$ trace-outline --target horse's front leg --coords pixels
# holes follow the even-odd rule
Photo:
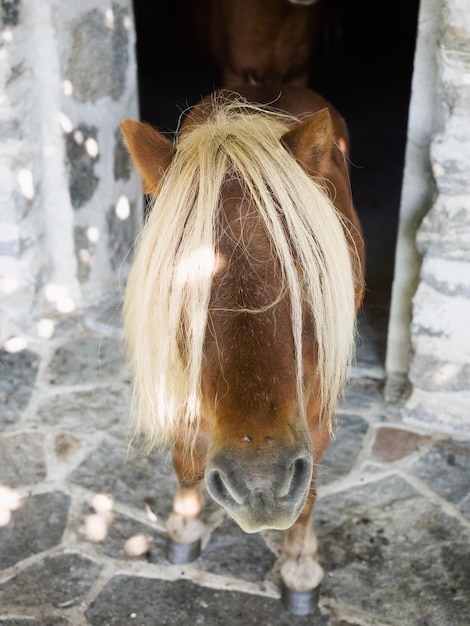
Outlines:
[[[287,530],[283,548],[283,563],[281,568],[282,588],[282,598],[286,608],[294,614],[303,615],[312,612],[318,600],[319,586],[323,578],[324,572],[317,559],[317,540],[312,526],[311,517],[314,501],[314,497],[310,497],[298,520]]]
[[[287,531],[284,542],[283,551],[283,563],[281,568],[282,588],[282,598],[286,608],[295,614],[304,615],[313,612],[318,601],[319,593],[319,587],[324,575],[323,569],[318,561],[317,550],[317,539],[312,524],[312,513],[316,498],[317,463],[330,442],[329,430],[321,426],[318,420],[315,420],[310,432],[316,462],[313,473],[308,499],[298,519]]]
[[[166,523],[169,540],[168,545],[168,559],[175,564],[181,564],[190,562],[198,558],[201,548],[201,539],[205,531],[205,526],[200,517],[203,506],[202,487],[205,465],[205,455],[196,450],[192,456],[185,453],[185,448],[180,442],[176,442],[173,452],[173,463],[178,479],[178,487],[173,502],[173,510]]]

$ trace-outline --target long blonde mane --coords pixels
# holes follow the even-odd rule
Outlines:
[[[342,219],[320,183],[308,177],[279,140],[296,118],[263,109],[243,101],[215,103],[210,116],[204,123],[185,128],[177,142],[175,155],[154,202],[154,206],[141,235],[125,294],[124,311],[126,335],[134,377],[133,413],[136,432],[143,434],[148,448],[171,444],[179,433],[195,432],[199,418],[201,367],[212,281],[216,263],[216,229],[222,185],[230,172],[243,180],[276,251],[290,298],[292,326],[296,352],[299,406],[305,410],[302,359],[302,324],[304,307],[310,309],[315,324],[318,371],[321,391],[322,414],[330,426],[338,398],[342,391],[353,352],[355,321],[353,251],[343,228]]]

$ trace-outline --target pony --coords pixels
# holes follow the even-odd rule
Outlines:
[[[363,297],[364,242],[349,186],[348,137],[345,121],[332,105],[315,92],[291,85],[282,88],[253,86],[217,90],[189,111],[174,142],[148,124],[127,119],[121,123],[125,143],[153,204],[137,245],[124,296],[125,333],[133,375],[133,417],[135,430],[147,450],[170,447],[179,484],[166,528],[174,549],[173,562],[196,559],[204,527],[200,519],[205,490],[247,534],[269,529],[285,530],[281,574],[283,600],[291,611],[301,614],[311,611],[323,573],[317,557],[317,542],[310,519],[316,495],[315,486],[318,463],[334,434],[335,406],[344,388],[354,349],[356,314]]]
[[[324,17],[321,4],[315,0],[212,0],[206,8],[205,14],[210,16],[204,19],[204,31],[208,30],[209,23],[211,54],[220,72],[221,85],[260,84],[291,84],[305,87],[309,80],[312,61],[319,44],[321,29]]]

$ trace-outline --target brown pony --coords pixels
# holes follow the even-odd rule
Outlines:
[[[125,296],[125,328],[134,375],[134,414],[137,432],[145,435],[147,448],[171,446],[179,487],[166,529],[176,546],[194,546],[205,530],[199,517],[203,504],[201,486],[205,483],[208,493],[248,534],[267,529],[286,529],[281,575],[290,609],[300,614],[311,610],[311,593],[323,578],[310,518],[315,498],[316,467],[333,433],[335,407],[344,385],[353,350],[356,314],[363,294],[363,238],[350,193],[347,159],[347,131],[342,117],[319,95],[306,89],[292,86],[283,89],[248,87],[220,91],[203,100],[187,115],[175,144],[147,124],[126,120],[121,125],[127,146],[154,204],[138,245]]]
[[[304,86],[308,83],[312,58],[316,50],[319,37],[322,18],[320,3],[315,0],[212,0],[207,8],[210,19],[211,34],[210,38],[212,55],[221,73],[222,85],[263,84],[288,84]]]

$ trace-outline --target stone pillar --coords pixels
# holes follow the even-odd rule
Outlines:
[[[131,168],[122,142],[118,124],[125,117],[138,118],[137,77],[135,55],[135,35],[131,0],[81,0],[75,3],[56,0],[1,0],[2,15],[0,47],[0,269],[0,339],[32,329],[40,316],[98,304],[125,279],[129,250],[141,224],[141,185]]]
[[[437,29],[426,41],[428,54],[432,51],[432,65],[437,71],[420,74],[428,94],[424,111],[432,110],[429,141],[419,144],[418,154],[422,162],[428,160],[430,165],[415,179],[407,177],[419,161],[406,161],[404,197],[406,197],[406,182],[419,188],[432,176],[428,189],[434,192],[427,208],[427,213],[417,229],[415,241],[421,257],[418,286],[413,298],[411,322],[408,326],[411,351],[405,351],[406,341],[402,347],[401,362],[408,365],[408,377],[411,384],[411,394],[404,404],[404,420],[458,436],[470,436],[470,5],[467,0],[423,0],[420,14],[438,16]],[[394,341],[400,333],[405,337],[405,328],[396,315],[396,301],[392,310],[387,367],[391,381],[400,362]],[[407,302],[398,291],[400,274],[406,273],[407,267],[400,252],[400,240],[397,252],[397,275],[393,298]],[[410,137],[413,138],[413,119],[424,119],[413,94],[410,112]],[[418,47],[415,73],[420,62]],[[411,276],[413,265],[408,265]],[[420,25],[429,23],[420,19]]]
[[[440,110],[435,95],[438,73],[436,50],[441,24],[441,14],[442,0],[422,0],[419,13],[407,133],[407,141],[401,198],[389,325],[386,361],[387,380],[386,389],[387,399],[392,402],[400,401],[407,391],[411,346],[410,327],[412,312],[412,299],[418,286],[421,257],[416,244],[416,233],[420,223],[430,207],[435,191],[435,187],[430,160],[430,148],[434,130],[440,126],[439,117]]]

